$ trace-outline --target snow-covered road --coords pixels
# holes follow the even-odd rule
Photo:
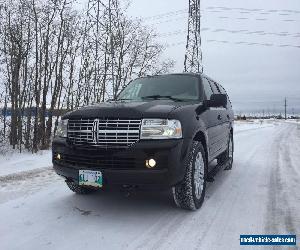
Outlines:
[[[87,196],[78,196],[68,190],[63,180],[54,174],[51,168],[44,168],[0,177],[0,249],[7,249],[195,249],[240,249],[239,240],[240,234],[297,234],[299,240],[300,230],[300,124],[274,122],[262,126],[248,125],[246,129],[238,129],[235,133],[235,154],[233,171],[218,171],[214,183],[209,183],[206,198],[202,208],[195,212],[186,211],[176,208],[169,193],[135,193],[128,197],[120,192],[108,193],[100,192]]]

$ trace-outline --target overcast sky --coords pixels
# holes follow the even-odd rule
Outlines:
[[[300,0],[294,0],[229,0],[201,0],[202,16],[201,23],[202,29],[202,44],[204,72],[211,77],[218,81],[227,89],[236,110],[245,109],[265,109],[266,112],[275,109],[283,109],[284,97],[288,98],[289,110],[292,114],[292,107],[300,113]],[[158,39],[165,44],[184,43],[168,48],[164,55],[177,61],[174,72],[182,72],[186,37],[188,0],[131,0],[131,5],[129,9],[129,15],[144,18],[145,23],[155,28],[162,36]],[[153,18],[147,18],[173,11],[180,11],[175,15],[171,14]],[[245,45],[245,43],[255,43],[266,44],[269,46],[257,45]],[[174,32],[178,33],[175,35],[166,34]],[[277,47],[281,45],[289,46]]]

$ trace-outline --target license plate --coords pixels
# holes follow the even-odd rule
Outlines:
[[[79,185],[84,186],[91,186],[99,188],[102,187],[102,173],[99,171],[81,170],[79,170]]]

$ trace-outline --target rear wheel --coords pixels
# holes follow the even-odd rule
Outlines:
[[[195,210],[200,208],[204,200],[205,195],[206,183],[207,167],[207,163],[204,150],[201,142],[194,141],[191,150],[189,154],[189,158],[187,162],[186,173],[183,181],[174,187],[173,188],[173,197],[175,202],[178,207],[190,210]]]
[[[77,194],[82,194],[80,195],[89,194],[97,191],[98,190],[86,187],[80,186],[77,184],[73,182],[67,181],[66,182],[66,183],[70,190]]]

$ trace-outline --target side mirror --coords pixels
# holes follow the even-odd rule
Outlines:
[[[225,94],[212,94],[210,99],[211,100],[207,101],[207,106],[210,107],[224,107],[224,109],[227,105],[227,95]]]

